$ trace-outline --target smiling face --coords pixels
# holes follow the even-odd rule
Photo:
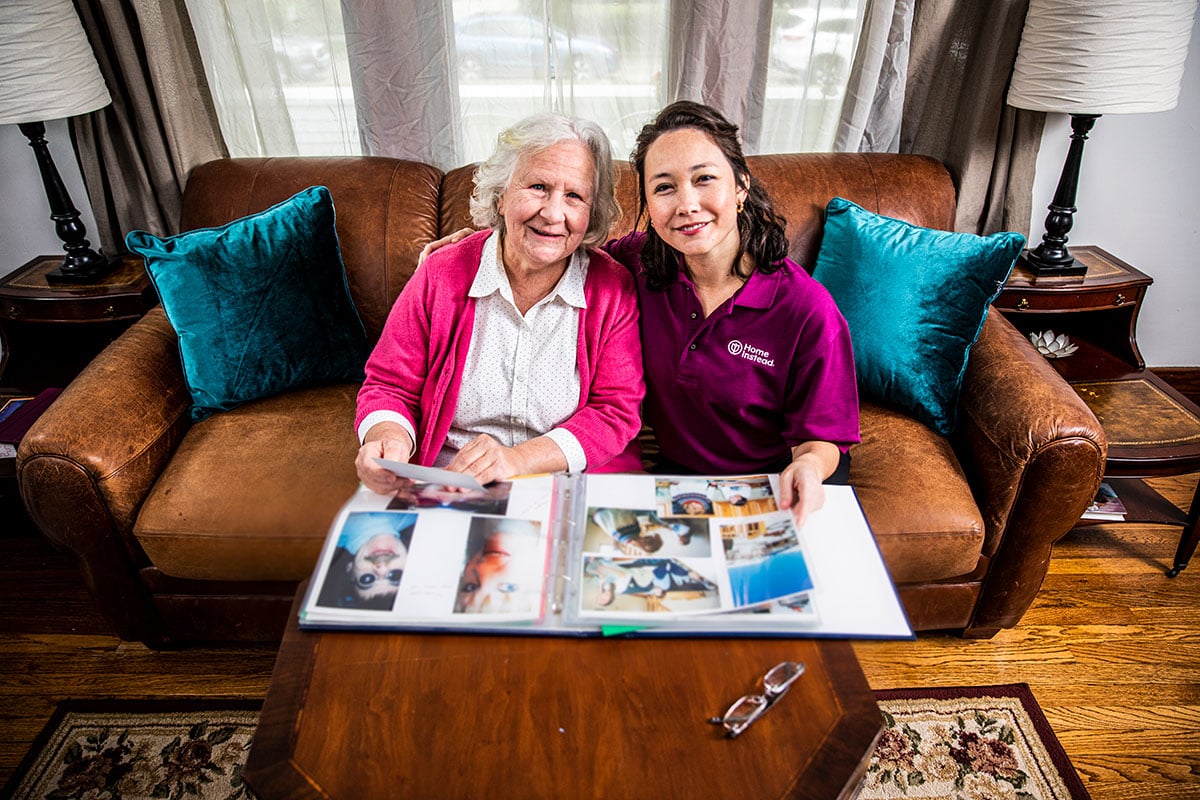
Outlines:
[[[732,167],[719,147],[703,132],[694,128],[682,128],[663,133],[646,150],[643,185],[648,213],[656,232],[670,246],[683,254],[690,267],[709,263],[726,272],[736,256],[740,242],[737,224],[737,204],[746,197],[746,190],[739,185]]]
[[[388,533],[376,535],[363,544],[355,554],[350,570],[359,594],[363,599],[396,592],[407,558],[407,549],[396,535]]]
[[[557,267],[565,268],[567,260],[581,244],[589,226],[595,181],[595,169],[590,151],[580,141],[563,141],[543,150],[524,155],[519,159],[510,182],[499,198],[498,207],[504,221],[503,257],[505,266],[510,269],[528,271]]]

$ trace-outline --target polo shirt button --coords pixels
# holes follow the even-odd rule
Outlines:
[[[696,319],[698,316],[697,312],[692,312],[690,316],[691,316],[691,319]]]
[[[696,344],[692,344],[689,346],[689,350],[693,350],[693,352],[696,348],[697,347]]]

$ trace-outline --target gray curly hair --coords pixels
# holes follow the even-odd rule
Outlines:
[[[503,226],[503,219],[499,211],[499,198],[510,182],[520,158],[524,155],[541,151],[563,141],[578,141],[585,145],[591,154],[595,165],[595,183],[588,227],[582,242],[583,246],[594,246],[607,240],[610,227],[620,214],[615,192],[614,172],[609,141],[603,130],[593,121],[552,113],[541,113],[523,119],[500,133],[493,154],[478,166],[474,174],[474,187],[470,199],[470,212],[476,227],[498,230]]]

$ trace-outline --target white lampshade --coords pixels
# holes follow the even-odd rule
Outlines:
[[[1007,100],[1009,105],[1030,110],[1078,114],[1143,113],[1169,110],[1176,106],[1198,0],[1030,0]]]
[[[71,0],[0,0],[0,124],[39,122],[92,112],[109,104],[111,100],[93,52]]]

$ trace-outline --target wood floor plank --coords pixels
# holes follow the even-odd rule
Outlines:
[[[1135,705],[1124,702],[1113,705],[1083,705],[1043,708],[1048,720],[1070,728],[1102,727],[1112,730],[1144,732],[1148,734],[1169,732],[1176,736],[1181,732],[1189,734],[1200,730],[1200,705],[1185,706],[1173,705]]]
[[[1153,784],[1183,783],[1200,771],[1200,757],[1192,755],[1179,758],[1147,757],[1143,754],[1132,754],[1124,756],[1080,754],[1075,764],[1078,773],[1086,775],[1089,783],[1116,785],[1122,782]],[[1097,798],[1108,796],[1097,793],[1093,796]]]

